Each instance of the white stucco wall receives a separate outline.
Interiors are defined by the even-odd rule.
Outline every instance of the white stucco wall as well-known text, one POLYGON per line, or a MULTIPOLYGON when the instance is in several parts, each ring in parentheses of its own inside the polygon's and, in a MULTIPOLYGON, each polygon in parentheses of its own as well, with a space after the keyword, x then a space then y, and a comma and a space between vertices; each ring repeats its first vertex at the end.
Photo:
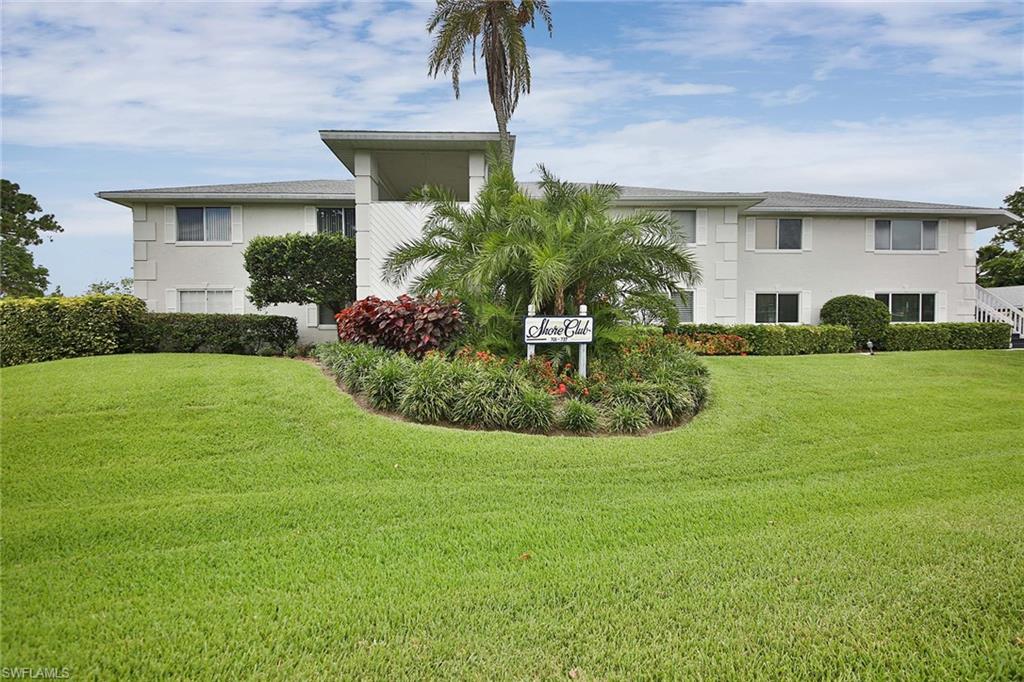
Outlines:
MULTIPOLYGON (((232 206, 234 226, 231 244, 184 244, 176 242, 172 227, 167 221, 168 210, 180 206, 200 206, 205 204, 192 202, 174 204, 152 203, 133 205, 133 239, 135 294, 146 301, 148 308, 157 313, 174 309, 177 289, 232 289, 234 293, 234 313, 261 313, 292 316, 297 319, 300 338, 304 342, 325 341, 337 338, 334 326, 317 326, 316 307, 291 304, 274 305, 262 310, 256 308, 245 295, 249 280, 243 261, 243 252, 248 241, 256 235, 272 235, 293 232, 316 232, 315 206, 296 204, 239 204, 232 206)), ((216 201, 204 205, 224 206, 226 202, 216 201)), ((345 202, 337 202, 330 205, 343 206, 345 202)))

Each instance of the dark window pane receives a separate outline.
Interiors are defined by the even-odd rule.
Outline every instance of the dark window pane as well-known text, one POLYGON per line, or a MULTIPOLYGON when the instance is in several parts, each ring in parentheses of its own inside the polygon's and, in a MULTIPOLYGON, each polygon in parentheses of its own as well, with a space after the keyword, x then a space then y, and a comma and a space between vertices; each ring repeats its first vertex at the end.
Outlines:
POLYGON ((320 304, 318 307, 318 324, 323 325, 335 325, 336 323, 335 317, 336 311, 330 306, 320 304))
POLYGON ((780 219, 778 227, 779 231, 778 236, 779 241, 778 246, 779 249, 791 249, 798 250, 802 248, 802 219, 780 219))
POLYGON ((355 237, 356 225, 356 212, 354 207, 344 208, 345 224, 345 235, 351 237, 355 237))
POLYGON ((889 294, 875 294, 874 298, 879 301, 883 302, 888 309, 889 305, 889 294))
POLYGON ((799 322, 799 294, 778 294, 778 322, 783 323, 795 323, 799 322))
POLYGON ((672 299, 677 311, 679 322, 684 323, 689 323, 693 322, 693 291, 687 291, 682 293, 672 293, 672 299))
POLYGON ((207 241, 231 241, 231 208, 223 207, 214 208, 212 207, 205 208, 206 233, 205 237, 207 241))
POLYGON ((889 220, 875 220, 875 250, 889 250, 891 247, 891 224, 889 220))
POLYGON ((891 304, 892 320, 895 322, 916 322, 920 321, 920 294, 897 294, 893 293, 891 297, 891 304))
POLYGON ((922 245, 922 249, 927 250, 937 250, 938 221, 923 221, 922 245))
POLYGON ((921 322, 935 322, 935 294, 921 294, 921 322))
POLYGON ((755 322, 760 323, 776 323, 776 294, 757 294, 756 299, 755 322))
POLYGON ((317 208, 317 229, 318 233, 344 233, 344 209, 338 208, 317 208))
POLYGON ((203 241, 204 237, 203 218, 204 213, 203 208, 197 207, 190 207, 188 208, 177 208, 177 241, 203 241))
POLYGON ((892 250, 921 250, 922 222, 915 220, 895 220, 891 221, 892 229, 892 250))

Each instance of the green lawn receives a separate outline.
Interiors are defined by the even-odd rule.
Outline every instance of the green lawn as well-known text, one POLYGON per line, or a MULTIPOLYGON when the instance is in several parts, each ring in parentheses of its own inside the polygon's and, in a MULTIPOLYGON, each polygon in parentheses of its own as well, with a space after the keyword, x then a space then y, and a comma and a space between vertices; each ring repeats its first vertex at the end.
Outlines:
POLYGON ((111 679, 138 676, 307 678, 311 676, 535 678, 627 679, 664 677, 1020 679, 1024 672, 1024 352, 985 351, 712 360, 714 401, 690 426, 652 437, 576 439, 459 431, 402 423, 363 412, 313 366, 279 358, 167 355, 86 358, 2 370, 2 666, 68 666, 73 674, 111 679))

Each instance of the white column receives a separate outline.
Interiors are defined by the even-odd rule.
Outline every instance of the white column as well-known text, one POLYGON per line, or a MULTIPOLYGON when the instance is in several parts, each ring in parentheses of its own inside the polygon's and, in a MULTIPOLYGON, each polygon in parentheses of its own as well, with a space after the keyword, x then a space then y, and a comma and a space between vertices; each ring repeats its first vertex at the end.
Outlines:
POLYGON ((475 202, 476 197, 486 180, 487 171, 485 153, 481 151, 469 152, 469 202, 475 202))
POLYGON ((354 156, 355 176, 356 232, 356 296, 359 300, 375 293, 379 273, 373 272, 371 260, 371 211, 370 204, 378 200, 379 193, 376 160, 372 153, 367 151, 356 151, 354 156))

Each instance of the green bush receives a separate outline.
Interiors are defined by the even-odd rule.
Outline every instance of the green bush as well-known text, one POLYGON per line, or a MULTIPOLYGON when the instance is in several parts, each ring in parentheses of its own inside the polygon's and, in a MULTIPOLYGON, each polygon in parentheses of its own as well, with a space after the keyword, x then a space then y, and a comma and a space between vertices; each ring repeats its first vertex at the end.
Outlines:
POLYGON ((898 323, 890 325, 882 346, 885 350, 898 351, 956 349, 1004 349, 1009 347, 1011 335, 1011 325, 1002 323, 969 323, 898 323))
POLYGON ((160 352, 190 353, 197 352, 253 355, 268 352, 279 354, 297 341, 297 326, 294 318, 284 316, 249 314, 152 313, 145 316, 137 350, 160 352))
POLYGON ((620 433, 636 433, 651 427, 651 418, 647 411, 635 405, 626 403, 621 403, 613 406, 609 414, 609 424, 610 430, 620 433))
POLYGON ((140 347, 146 314, 145 302, 131 295, 89 295, 78 297, 13 298, 0 300, 0 359, 5 366, 73 357, 130 352, 145 349, 140 347))
POLYGON ((648 411, 654 423, 664 426, 676 424, 693 412, 696 401, 688 386, 669 381, 663 381, 652 386, 648 402, 648 411))
POLYGON ((885 304, 873 298, 859 295, 843 295, 829 300, 821 308, 820 316, 822 324, 843 325, 851 328, 855 344, 859 347, 865 347, 868 341, 878 344, 884 338, 891 321, 891 314, 885 304))
POLYGON ((380 361, 369 371, 362 383, 368 400, 374 408, 385 411, 395 411, 399 408, 402 395, 408 383, 414 364, 407 356, 400 354, 395 354, 380 361))
POLYGON ((339 233, 292 233, 283 235, 259 235, 252 238, 247 245, 242 259, 250 278, 248 297, 259 309, 275 303, 324 304, 338 310, 355 299, 356 288, 355 267, 355 239, 339 233))
POLYGON ((505 384, 499 374, 504 369, 494 370, 478 368, 462 386, 452 408, 452 421, 468 427, 493 428, 502 428, 508 422, 508 407, 506 403, 498 400, 497 396, 505 384))
POLYGON ((612 384, 610 391, 611 403, 617 405, 630 405, 645 411, 649 411, 654 392, 654 386, 648 382, 621 380, 612 384))
POLYGON ((728 334, 742 337, 750 343, 750 353, 756 355, 792 355, 849 352, 855 349, 852 330, 844 325, 770 325, 752 324, 730 325, 706 324, 689 324, 677 326, 674 331, 676 335, 684 337, 700 334, 728 334))
POLYGON ((462 385, 472 376, 465 366, 447 361, 441 354, 430 354, 421 362, 415 365, 401 400, 400 409, 405 416, 418 422, 429 423, 452 421, 452 411, 462 385))
POLYGON ((360 344, 353 344, 354 351, 347 357, 339 375, 349 391, 353 393, 363 393, 365 389, 365 383, 370 375, 378 366, 392 355, 390 351, 360 344))
POLYGON ((597 430, 599 423, 599 410, 592 405, 576 399, 568 399, 563 405, 558 424, 565 430, 579 434, 591 433, 597 430))
POLYGON ((542 433, 550 430, 554 422, 555 414, 555 400, 553 396, 538 388, 528 387, 519 393, 518 397, 508 405, 508 422, 510 427, 516 430, 542 433))

